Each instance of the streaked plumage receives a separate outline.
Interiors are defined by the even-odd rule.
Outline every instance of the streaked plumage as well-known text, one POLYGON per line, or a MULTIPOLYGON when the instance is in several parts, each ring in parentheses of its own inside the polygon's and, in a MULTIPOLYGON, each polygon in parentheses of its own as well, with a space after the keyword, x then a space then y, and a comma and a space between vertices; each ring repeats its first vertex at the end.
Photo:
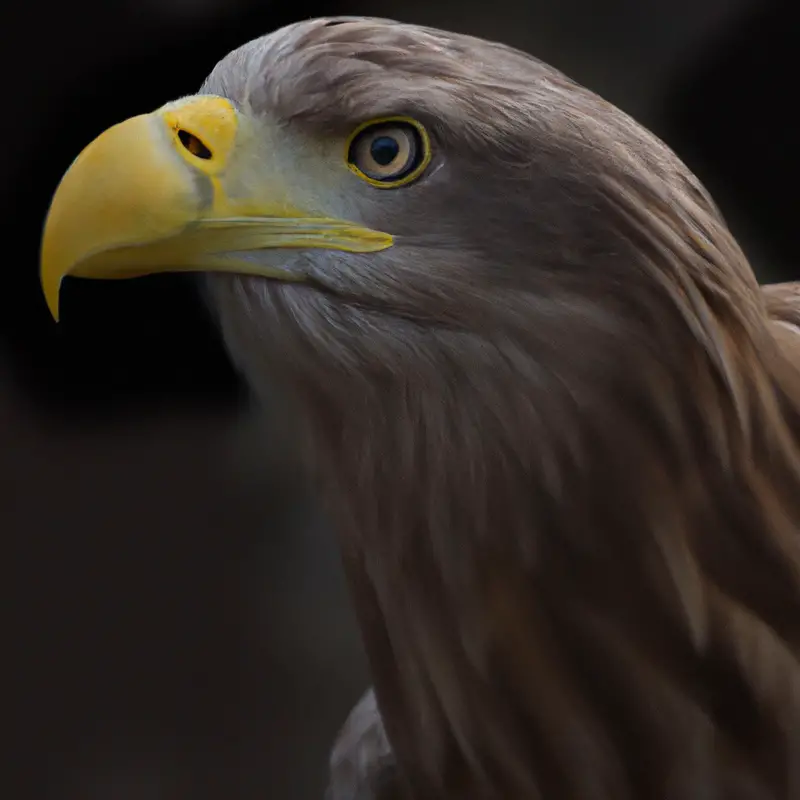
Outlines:
MULTIPOLYGON (((479 39, 380 20, 304 21, 250 43, 219 62, 201 91, 228 99, 256 133, 245 149, 254 170, 223 181, 227 202, 262 191, 260 168, 307 217, 335 218, 392 235, 392 245, 372 253, 324 249, 260 250, 247 257, 303 279, 212 274, 207 286, 231 352, 258 392, 280 379, 308 432, 308 452, 340 532, 343 557, 397 768, 382 772, 390 784, 357 797, 598 800, 800 798, 800 337, 800 300, 796 286, 759 288, 742 252, 701 184, 664 144, 616 108, 530 56, 479 39), (347 136, 364 121, 398 115, 418 120, 430 133, 434 157, 419 181, 388 191, 361 182, 342 164, 347 136)), ((353 771, 337 752, 336 800, 388 758, 375 710, 365 701, 343 743, 363 743, 368 761, 353 771)), ((73 273, 103 277, 100 267, 73 273)))

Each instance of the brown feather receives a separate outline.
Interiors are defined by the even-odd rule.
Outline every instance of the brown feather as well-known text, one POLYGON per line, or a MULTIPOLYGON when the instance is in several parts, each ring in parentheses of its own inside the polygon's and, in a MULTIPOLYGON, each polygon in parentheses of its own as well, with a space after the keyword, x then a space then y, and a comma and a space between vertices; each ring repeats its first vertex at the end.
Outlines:
POLYGON ((365 223, 398 235, 395 248, 366 256, 319 253, 301 255, 318 289, 249 278, 213 276, 210 286, 230 348, 257 390, 269 390, 267 375, 280 377, 309 433, 309 451, 341 536, 343 558, 374 675, 375 689, 405 797, 458 799, 659 800, 800 798, 800 340, 791 326, 800 323, 796 289, 759 289, 748 262, 701 184, 666 146, 620 111, 528 55, 478 39, 385 21, 359 20, 331 26, 319 20, 293 25, 243 48, 222 61, 204 86, 274 117, 306 143, 345 135, 360 121, 389 113, 415 115, 432 129, 436 154, 428 176, 405 190, 378 192, 353 185, 353 208, 365 223))

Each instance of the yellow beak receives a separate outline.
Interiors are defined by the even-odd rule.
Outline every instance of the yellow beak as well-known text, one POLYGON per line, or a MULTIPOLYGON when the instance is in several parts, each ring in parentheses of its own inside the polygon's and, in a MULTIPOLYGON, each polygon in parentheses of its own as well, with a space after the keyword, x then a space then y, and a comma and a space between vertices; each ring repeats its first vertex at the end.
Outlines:
POLYGON ((314 216, 295 208, 278 169, 271 169, 255 124, 221 97, 196 96, 111 127, 85 148, 65 174, 54 195, 45 224, 41 253, 40 277, 47 305, 57 321, 60 284, 65 276, 106 279, 135 277, 156 272, 191 271, 224 271, 292 281, 303 280, 303 276, 260 264, 253 251, 277 248, 325 248, 356 252, 375 252, 391 246, 393 237, 343 220, 314 216))

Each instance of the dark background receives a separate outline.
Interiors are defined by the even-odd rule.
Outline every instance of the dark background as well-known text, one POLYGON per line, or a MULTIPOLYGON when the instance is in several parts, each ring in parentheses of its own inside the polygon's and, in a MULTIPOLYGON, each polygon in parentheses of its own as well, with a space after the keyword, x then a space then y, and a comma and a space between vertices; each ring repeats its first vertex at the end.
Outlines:
POLYGON ((2 247, 0 297, 0 533, 8 591, 0 661, 7 670, 0 709, 4 745, 0 792, 3 799, 124 800, 321 799, 328 749, 339 724, 368 681, 339 569, 335 543, 292 465, 292 447, 276 438, 281 423, 253 411, 188 280, 162 277, 115 283, 67 282, 58 327, 50 319, 37 285, 38 239, 51 192, 77 152, 107 126, 196 90, 216 61, 240 43, 295 19, 329 13, 364 13, 438 25, 507 41, 539 55, 624 108, 667 140, 711 188, 763 280, 800 277, 794 250, 798 180, 795 49, 800 31, 789 6, 754 0, 572 0, 371 3, 295 2, 290 7, 261 0, 78 0, 52 5, 34 0, 0 10, 2 97, 0 136, 2 247))

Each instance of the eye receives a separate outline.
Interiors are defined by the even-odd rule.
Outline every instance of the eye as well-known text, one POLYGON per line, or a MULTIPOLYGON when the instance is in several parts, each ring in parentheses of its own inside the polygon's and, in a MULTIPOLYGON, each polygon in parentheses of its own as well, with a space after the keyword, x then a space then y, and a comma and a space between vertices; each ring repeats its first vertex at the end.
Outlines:
POLYGON ((392 188, 410 183, 423 172, 431 157, 429 140, 425 130, 418 122, 408 119, 390 119, 367 123, 356 130, 348 144, 347 161, 350 169, 369 183, 380 188, 392 188))

